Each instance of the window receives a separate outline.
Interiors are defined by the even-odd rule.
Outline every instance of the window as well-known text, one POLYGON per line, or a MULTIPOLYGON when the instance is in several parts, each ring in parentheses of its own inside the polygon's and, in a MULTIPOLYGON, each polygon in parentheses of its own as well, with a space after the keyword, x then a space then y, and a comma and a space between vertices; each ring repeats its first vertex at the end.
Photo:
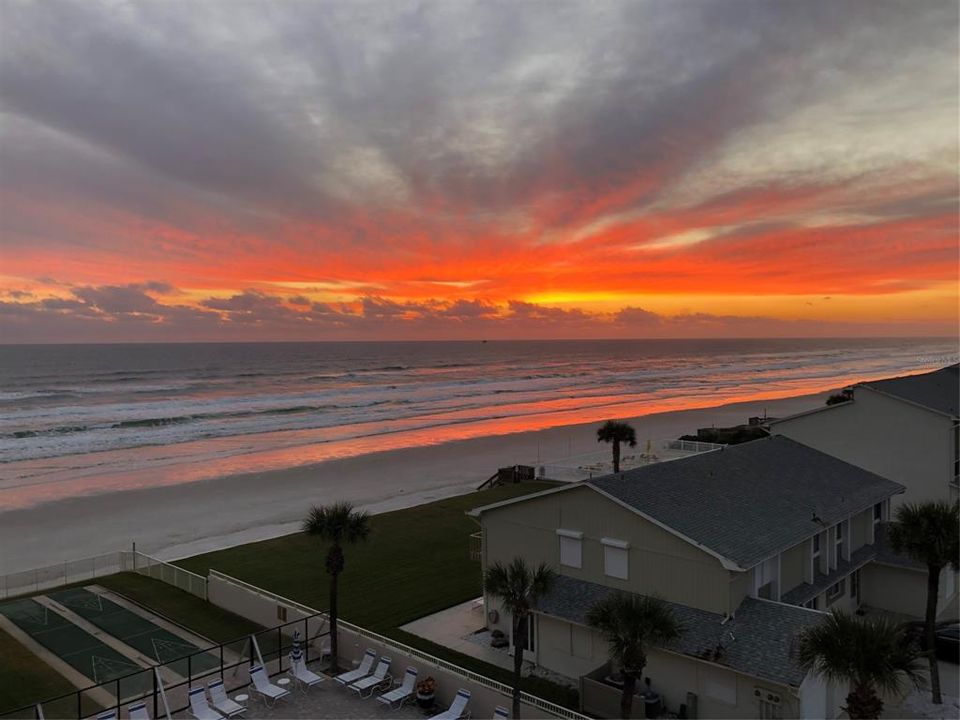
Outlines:
POLYGON ((821 544, 821 538, 819 534, 813 537, 812 555, 814 575, 820 568, 821 544))
POLYGON ((860 587, 859 578, 859 569, 850 576, 850 598, 857 602, 859 601, 859 585, 860 587))
POLYGON ((754 596, 756 597, 775 600, 779 600, 779 582, 780 560, 779 555, 764 561, 755 566, 754 571, 754 596))
POLYGON ((958 423, 953 425, 953 482, 956 484, 960 483, 960 423, 958 423))
POLYGON ((844 593, 845 587, 845 580, 841 580, 827 590, 827 599, 828 603, 834 601, 844 593))
POLYGON ((802 607, 814 610, 818 609, 817 608, 818 602, 818 598, 815 597, 802 604, 802 607))
POLYGON ((582 568, 582 533, 573 531, 558 529, 556 532, 559 537, 560 545, 560 565, 575 568, 582 568))
POLYGON ((949 599, 954 593, 956 588, 955 586, 956 574, 951 567, 946 567, 941 571, 940 590, 943 599, 949 599))
POLYGON ((620 579, 627 580, 629 575, 629 544, 623 541, 607 538, 603 538, 601 542, 603 546, 604 554, 604 571, 607 576, 620 579))
POLYGON ((843 552, 844 542, 844 528, 845 522, 840 522, 835 527, 836 560, 837 564, 844 556, 843 552))

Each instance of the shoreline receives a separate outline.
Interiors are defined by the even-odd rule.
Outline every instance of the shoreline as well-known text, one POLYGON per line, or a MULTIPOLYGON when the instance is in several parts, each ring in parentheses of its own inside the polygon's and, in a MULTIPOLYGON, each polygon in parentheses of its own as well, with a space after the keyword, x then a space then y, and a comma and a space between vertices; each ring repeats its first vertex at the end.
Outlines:
MULTIPOLYGON (((530 431, 478 437, 437 444, 387 450, 275 470, 229 474, 196 482, 126 490, 53 501, 38 506, 5 511, 0 524, 0 575, 127 548, 135 541, 141 551, 170 560, 296 532, 309 506, 344 499, 373 513, 386 512, 472 491, 500 467, 557 460, 600 450, 594 432, 598 422, 592 421, 530 431)), ((820 406, 832 390, 777 399, 763 399, 730 403, 713 407, 661 412, 626 419, 637 429, 638 446, 650 439, 676 438, 702 427, 744 424, 749 416, 767 414, 780 417, 820 406)))

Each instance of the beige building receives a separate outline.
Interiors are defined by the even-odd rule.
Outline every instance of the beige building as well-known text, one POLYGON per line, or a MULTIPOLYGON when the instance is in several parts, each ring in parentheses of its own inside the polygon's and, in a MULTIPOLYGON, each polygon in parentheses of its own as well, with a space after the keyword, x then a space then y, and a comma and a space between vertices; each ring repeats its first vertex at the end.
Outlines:
MULTIPOLYGON (((960 478, 960 365, 952 365, 936 371, 854 385, 851 401, 820 408, 771 422, 771 434, 785 436, 902 484, 906 492, 893 498, 893 510, 899 503, 938 500, 957 501, 960 478)), ((879 528, 876 557, 864 571, 861 581, 864 596, 876 600, 881 608, 920 618, 925 612, 927 568, 892 552, 885 542, 885 531, 879 528)), ((951 568, 945 568, 941 575, 938 614, 939 619, 957 618, 959 575, 951 568)))
POLYGON ((854 385, 851 401, 823 407, 771 422, 771 434, 783 435, 904 485, 907 492, 895 499, 894 503, 957 499, 960 479, 960 422, 958 416, 960 401, 960 366, 954 365, 932 372, 854 385))
MULTIPOLYGON (((615 589, 664 598, 686 627, 677 645, 650 653, 646 674, 668 709, 676 713, 682 704, 690 716, 716 718, 835 717, 846 693, 804 675, 794 664, 789 647, 799 630, 822 619, 821 610, 878 603, 887 589, 864 575, 864 568, 874 560, 892 497, 904 490, 901 485, 784 437, 771 437, 709 453, 593 479, 470 511, 483 528, 482 566, 522 556, 529 564, 544 562, 555 568, 560 578, 535 613, 525 651, 528 661, 581 682, 585 710, 604 714, 591 688, 601 687, 608 650, 599 636, 584 623, 585 613, 596 600, 615 589)), ((510 633, 512 622, 493 597, 485 598, 489 624, 510 633)))

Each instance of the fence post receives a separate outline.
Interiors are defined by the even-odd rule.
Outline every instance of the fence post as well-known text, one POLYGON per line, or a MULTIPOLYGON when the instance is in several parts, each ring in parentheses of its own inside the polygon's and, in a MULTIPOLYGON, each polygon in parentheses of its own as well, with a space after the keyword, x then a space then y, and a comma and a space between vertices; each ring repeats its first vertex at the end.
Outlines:
POLYGON ((153 712, 152 717, 157 719, 158 715, 158 701, 157 694, 158 696, 157 679, 158 675, 155 671, 153 674, 153 712))

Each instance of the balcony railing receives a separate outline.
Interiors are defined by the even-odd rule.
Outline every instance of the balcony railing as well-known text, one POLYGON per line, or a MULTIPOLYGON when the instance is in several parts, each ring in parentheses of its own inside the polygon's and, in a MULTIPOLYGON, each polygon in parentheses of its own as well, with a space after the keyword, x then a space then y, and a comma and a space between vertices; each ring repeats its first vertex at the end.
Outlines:
POLYGON ((470 535, 470 546, 469 551, 471 561, 481 561, 483 553, 483 532, 477 532, 470 535))

